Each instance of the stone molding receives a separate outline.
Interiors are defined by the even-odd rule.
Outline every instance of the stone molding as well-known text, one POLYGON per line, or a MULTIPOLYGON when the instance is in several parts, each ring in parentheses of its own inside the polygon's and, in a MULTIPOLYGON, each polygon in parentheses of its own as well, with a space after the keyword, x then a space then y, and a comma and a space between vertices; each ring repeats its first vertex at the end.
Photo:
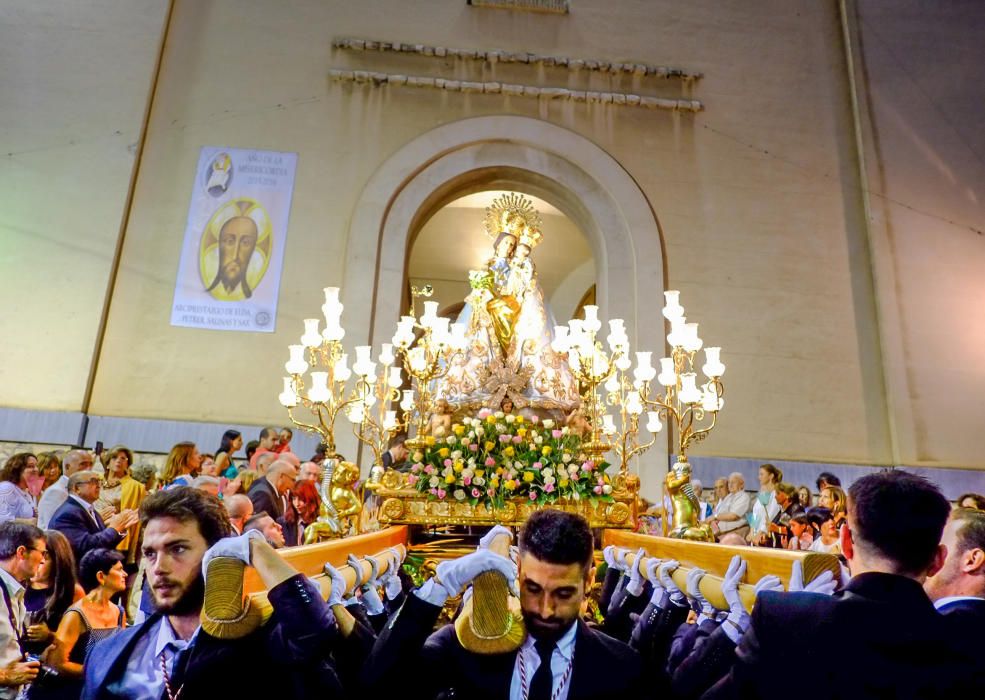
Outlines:
POLYGON ((567 14, 570 10, 568 0, 467 0, 468 6, 523 11, 556 14, 567 14))
POLYGON ((688 82, 700 79, 703 74, 676 68, 633 62, 620 62, 597 59, 586 59, 493 49, 488 51, 382 41, 368 39, 343 37, 333 40, 333 48, 343 50, 409 53, 432 57, 451 58, 498 63, 541 64, 547 67, 566 67, 570 72, 582 70, 614 74, 630 74, 640 77, 653 77, 663 79, 678 79, 688 82))
POLYGON ((580 90, 552 87, 542 87, 510 83, 451 80, 426 76, 413 76, 372 71, 329 69, 329 77, 334 81, 370 85, 377 88, 386 85, 420 87, 466 93, 499 94, 550 99, 559 99, 577 102, 622 105, 676 111, 697 112, 703 109, 702 103, 696 100, 659 98, 628 93, 580 90))

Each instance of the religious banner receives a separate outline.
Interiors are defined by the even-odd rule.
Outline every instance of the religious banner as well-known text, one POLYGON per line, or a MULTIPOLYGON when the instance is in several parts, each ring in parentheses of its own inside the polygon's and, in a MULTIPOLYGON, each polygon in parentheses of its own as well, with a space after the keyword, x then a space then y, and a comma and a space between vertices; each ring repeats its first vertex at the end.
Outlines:
POLYGON ((193 188, 180 260, 171 315, 171 325, 219 330, 270 332, 275 330, 277 303, 297 158, 297 153, 206 147, 201 149, 193 188))

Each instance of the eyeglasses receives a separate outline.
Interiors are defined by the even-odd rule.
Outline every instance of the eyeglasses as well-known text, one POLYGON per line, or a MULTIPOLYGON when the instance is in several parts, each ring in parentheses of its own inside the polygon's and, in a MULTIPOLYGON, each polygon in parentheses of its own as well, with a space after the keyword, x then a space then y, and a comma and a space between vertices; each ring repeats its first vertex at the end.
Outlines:
POLYGON ((50 559, 51 554, 47 549, 43 550, 33 547, 25 547, 25 549, 40 552, 44 561, 50 559))

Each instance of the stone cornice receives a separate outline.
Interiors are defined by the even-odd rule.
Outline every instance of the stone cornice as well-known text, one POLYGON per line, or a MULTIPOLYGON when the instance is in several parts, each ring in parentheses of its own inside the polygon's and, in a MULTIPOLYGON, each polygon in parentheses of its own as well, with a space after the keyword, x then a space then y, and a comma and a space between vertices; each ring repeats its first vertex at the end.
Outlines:
POLYGON ((687 99, 671 99, 616 92, 607 92, 550 87, 543 87, 510 83, 451 80, 426 76, 413 76, 372 71, 329 69, 329 78, 339 82, 366 84, 376 88, 388 85, 427 88, 466 93, 500 94, 518 96, 568 100, 578 102, 623 105, 675 111, 697 112, 704 108, 700 101, 687 99))
POLYGON ((562 56, 544 55, 527 52, 514 52, 497 49, 487 50, 464 49, 355 38, 336 38, 333 42, 333 47, 340 50, 404 53, 435 57, 499 63, 538 64, 566 68, 570 71, 586 71, 613 74, 630 74, 641 77, 653 77, 663 79, 677 79, 689 82, 702 78, 702 74, 671 67, 632 62, 607 61, 599 59, 585 59, 562 56))

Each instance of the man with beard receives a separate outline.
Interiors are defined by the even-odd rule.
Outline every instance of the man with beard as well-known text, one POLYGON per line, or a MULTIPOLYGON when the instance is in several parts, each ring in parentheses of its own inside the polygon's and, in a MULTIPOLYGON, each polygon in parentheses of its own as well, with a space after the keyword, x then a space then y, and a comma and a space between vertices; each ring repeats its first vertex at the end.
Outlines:
POLYGON ((237 286, 241 286, 245 298, 250 298, 253 294, 246 277, 249 264, 256 247, 258 236, 257 226, 252 218, 245 216, 236 216, 231 218, 221 227, 218 239, 218 267, 216 276, 207 291, 215 289, 221 282, 226 294, 232 294, 237 286))
POLYGON ((329 659, 337 631, 335 620, 316 585, 284 561, 256 532, 229 538, 230 520, 220 501, 189 487, 177 487, 149 496, 141 506, 146 574, 156 612, 145 621, 98 644, 86 659, 84 700, 128 699, 133 700, 193 700, 218 696, 246 698, 251 697, 338 697, 343 691, 329 659), (241 638, 227 641, 212 636, 199 627, 205 589, 203 568, 212 556, 235 557, 254 567, 268 589, 268 598, 274 610, 272 618, 262 627, 241 638), (263 668, 263 674, 248 671, 263 668))
POLYGON ((372 697, 433 698, 437 696, 506 700, 585 700, 618 697, 643 697, 642 670, 638 654, 626 645, 589 628, 579 617, 594 577, 592 534, 587 522, 579 516, 555 510, 541 510, 531 514, 519 537, 519 571, 510 560, 485 549, 439 564, 436 575, 411 595, 382 632, 364 669, 363 682, 372 697), (501 573, 514 591, 519 573, 519 598, 528 636, 517 651, 497 654, 476 654, 461 647, 452 624, 430 634, 447 598, 461 593, 476 576, 489 570, 501 573), (422 675, 420 668, 432 670, 422 675))

